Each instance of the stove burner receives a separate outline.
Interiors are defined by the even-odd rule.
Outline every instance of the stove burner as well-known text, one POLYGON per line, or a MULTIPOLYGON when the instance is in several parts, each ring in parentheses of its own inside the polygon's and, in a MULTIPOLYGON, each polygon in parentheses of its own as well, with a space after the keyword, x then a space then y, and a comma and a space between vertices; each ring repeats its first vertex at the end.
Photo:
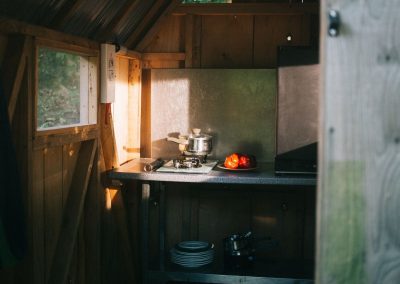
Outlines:
POLYGON ((198 168, 202 166, 200 158, 196 157, 182 156, 176 159, 173 159, 173 163, 175 168, 179 169, 180 168, 198 168))
POLYGON ((191 154, 192 155, 187 154, 183 154, 181 155, 176 159, 188 159, 197 158, 200 162, 202 164, 207 162, 207 155, 203 155, 191 154))

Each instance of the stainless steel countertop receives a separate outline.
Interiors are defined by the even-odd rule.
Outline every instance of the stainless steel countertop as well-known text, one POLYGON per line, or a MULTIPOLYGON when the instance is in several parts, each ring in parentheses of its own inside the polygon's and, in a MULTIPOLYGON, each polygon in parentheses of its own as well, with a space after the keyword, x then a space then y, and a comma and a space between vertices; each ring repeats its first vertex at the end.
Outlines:
POLYGON ((215 167, 210 173, 206 174, 171 173, 157 172, 145 172, 143 169, 145 164, 154 161, 154 159, 142 158, 139 159, 135 159, 113 170, 109 171, 108 176, 113 179, 126 180, 158 181, 173 182, 202 183, 242 184, 254 184, 277 185, 304 185, 311 186, 316 185, 316 178, 311 176, 294 176, 290 175, 282 176, 276 176, 273 170, 273 163, 260 163, 255 171, 248 171, 234 172, 228 171, 215 167))

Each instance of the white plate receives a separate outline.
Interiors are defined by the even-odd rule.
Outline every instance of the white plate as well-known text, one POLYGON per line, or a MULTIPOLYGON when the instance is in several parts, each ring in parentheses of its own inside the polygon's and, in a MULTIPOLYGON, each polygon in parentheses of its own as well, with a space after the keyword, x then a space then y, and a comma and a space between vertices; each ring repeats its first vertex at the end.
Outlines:
POLYGON ((182 261, 203 261, 212 260, 214 258, 213 255, 202 257, 183 257, 175 255, 171 255, 171 259, 173 260, 182 261))
POLYGON ((204 256, 213 255, 214 253, 214 251, 213 250, 209 250, 201 252, 186 252, 177 250, 173 248, 172 250, 171 248, 171 253, 182 256, 204 256))
POLYGON ((192 262, 186 261, 171 261, 174 263, 183 266, 183 267, 192 268, 198 267, 212 263, 212 260, 207 260, 209 261, 197 261, 199 262, 191 261, 192 262))
POLYGON ((245 168, 238 168, 234 169, 225 167, 224 164, 218 164, 217 166, 218 168, 223 169, 229 171, 252 171, 257 169, 257 167, 245 168))
POLYGON ((177 244, 177 247, 180 248, 188 250, 194 250, 205 249, 210 246, 210 243, 201 241, 184 241, 177 244))

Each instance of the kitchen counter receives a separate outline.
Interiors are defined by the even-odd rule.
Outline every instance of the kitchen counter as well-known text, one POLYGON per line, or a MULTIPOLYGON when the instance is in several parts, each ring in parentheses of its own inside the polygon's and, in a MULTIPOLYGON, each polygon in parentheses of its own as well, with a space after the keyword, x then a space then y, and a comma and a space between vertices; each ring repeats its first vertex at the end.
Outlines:
POLYGON ((158 181, 171 182, 202 183, 242 184, 254 184, 277 185, 316 185, 316 177, 312 176, 303 176, 293 175, 277 176, 274 172, 272 163, 259 163, 257 169, 252 171, 228 171, 215 167, 210 173, 206 174, 179 173, 151 172, 145 172, 143 169, 145 164, 154 161, 154 159, 142 158, 138 159, 135 159, 109 172, 109 177, 113 179, 126 180, 158 181))
POLYGON ((166 182, 235 184, 271 185, 298 186, 316 186, 316 177, 296 176, 275 176, 273 164, 269 163, 260 163, 256 169, 252 171, 229 171, 215 167, 207 174, 187 173, 145 172, 144 165, 151 162, 155 159, 135 159, 117 168, 110 171, 107 175, 112 179, 125 180, 137 180, 141 181, 141 204, 140 208, 141 256, 143 283, 166 283, 169 281, 187 281, 199 283, 223 283, 227 284, 244 282, 249 283, 262 283, 291 284, 295 283, 308 284, 313 283, 313 280, 307 278, 311 278, 312 274, 305 278, 300 275, 289 275, 288 270, 289 266, 285 264, 284 269, 285 275, 278 275, 263 268, 261 275, 254 273, 239 275, 224 273, 217 269, 213 269, 209 272, 183 269, 178 269, 171 267, 167 261, 168 252, 166 246, 166 182), (150 265, 149 251, 150 196, 154 194, 158 195, 159 205, 157 207, 159 211, 158 230, 159 234, 158 253, 159 257, 157 266, 150 265))

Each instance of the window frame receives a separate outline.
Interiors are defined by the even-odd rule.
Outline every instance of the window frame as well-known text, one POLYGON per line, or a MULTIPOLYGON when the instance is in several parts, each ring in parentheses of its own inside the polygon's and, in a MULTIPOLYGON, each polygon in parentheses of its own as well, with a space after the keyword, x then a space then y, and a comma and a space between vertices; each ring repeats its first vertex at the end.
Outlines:
POLYGON ((33 119, 33 129, 34 137, 56 134, 74 134, 85 133, 98 128, 99 120, 99 107, 100 73, 100 67, 99 50, 92 49, 87 47, 57 41, 41 38, 35 38, 34 49, 34 73, 33 84, 34 88, 33 119), (90 97, 90 92, 94 92, 96 100, 95 104, 96 108, 95 112, 96 116, 95 123, 90 123, 78 125, 68 125, 55 128, 43 129, 38 129, 38 108, 39 86, 39 48, 45 48, 57 51, 70 53, 81 56, 87 57, 89 64, 91 63, 95 65, 95 75, 92 79, 94 80, 91 85, 88 81, 88 97, 90 97))

